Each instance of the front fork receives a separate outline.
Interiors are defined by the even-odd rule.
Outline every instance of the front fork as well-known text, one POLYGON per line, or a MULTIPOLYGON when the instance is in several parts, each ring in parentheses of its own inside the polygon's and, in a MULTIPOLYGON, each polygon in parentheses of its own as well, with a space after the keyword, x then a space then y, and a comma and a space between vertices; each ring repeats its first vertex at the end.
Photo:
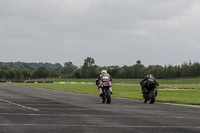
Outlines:
MULTIPOLYGON (((99 88, 98 87, 99 95, 102 95, 104 93, 105 95, 105 89, 99 88)), ((109 88, 109 89, 112 95, 113 91, 112 93, 112 87, 109 88)))

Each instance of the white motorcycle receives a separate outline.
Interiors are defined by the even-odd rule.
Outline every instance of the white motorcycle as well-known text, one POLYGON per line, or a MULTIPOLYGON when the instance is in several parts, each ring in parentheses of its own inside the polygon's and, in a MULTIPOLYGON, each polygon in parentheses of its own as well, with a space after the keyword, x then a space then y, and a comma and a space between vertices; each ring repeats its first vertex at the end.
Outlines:
POLYGON ((111 81, 109 77, 107 76, 103 76, 99 82, 99 86, 101 90, 102 88, 102 94, 100 95, 102 99, 102 103, 106 103, 104 102, 108 103, 111 103, 111 89, 112 85, 111 87, 111 81))

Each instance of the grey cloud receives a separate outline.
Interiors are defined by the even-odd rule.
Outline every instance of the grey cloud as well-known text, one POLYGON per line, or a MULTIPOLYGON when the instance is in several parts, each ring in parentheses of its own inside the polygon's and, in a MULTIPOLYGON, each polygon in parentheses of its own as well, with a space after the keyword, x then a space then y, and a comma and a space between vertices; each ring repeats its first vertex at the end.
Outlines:
POLYGON ((163 65, 171 63, 176 65, 189 60, 199 61, 196 57, 200 55, 196 52, 200 41, 198 36, 200 28, 199 24, 200 2, 197 0, 142 0, 84 0, 36 0, 32 1, 28 0, 14 0, 8 1, 4 0, 0 2, 0 47, 5 48, 0 50, 0 56, 3 57, 1 61, 37 61, 50 62, 54 63, 58 62, 62 64, 67 61, 71 61, 78 66, 83 64, 83 60, 87 57, 93 57, 98 65, 104 66, 111 65, 133 65, 139 58, 144 65, 157 64, 163 65), (151 53, 153 60, 149 60, 145 54, 151 53), (107 61, 101 58, 104 54, 109 54, 107 61), (18 55, 13 55, 14 52, 18 52, 18 55), (17 49, 12 49, 14 47, 17 49))

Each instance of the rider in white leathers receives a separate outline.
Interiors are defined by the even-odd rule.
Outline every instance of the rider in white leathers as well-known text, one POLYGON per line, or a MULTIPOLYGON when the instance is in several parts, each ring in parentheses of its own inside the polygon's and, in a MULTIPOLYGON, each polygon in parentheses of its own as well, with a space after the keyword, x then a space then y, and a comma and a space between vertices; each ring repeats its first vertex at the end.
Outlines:
MULTIPOLYGON (((100 77, 96 80, 96 84, 98 88, 99 94, 100 97, 102 94, 101 84, 102 86, 101 81, 101 80, 103 77, 103 76, 107 78, 111 81, 112 81, 112 79, 109 74, 108 75, 106 70, 102 70, 101 73, 102 74, 98 76, 100 77)), ((112 89, 112 87, 110 87, 110 91, 112 95, 113 94, 112 89)))

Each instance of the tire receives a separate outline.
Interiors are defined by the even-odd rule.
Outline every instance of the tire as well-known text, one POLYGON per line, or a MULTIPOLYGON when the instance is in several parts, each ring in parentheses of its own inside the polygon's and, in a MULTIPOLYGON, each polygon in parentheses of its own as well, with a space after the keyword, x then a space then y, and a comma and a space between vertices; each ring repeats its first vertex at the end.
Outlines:
POLYGON ((107 89, 106 92, 107 103, 111 103, 111 94, 109 89, 107 89))
POLYGON ((152 104, 155 102, 155 91, 152 90, 150 93, 150 98, 149 103, 152 104))
POLYGON ((143 102, 146 103, 147 101, 146 96, 145 98, 145 94, 143 94, 143 102))
POLYGON ((143 102, 146 103, 147 102, 146 98, 143 98, 143 102))

